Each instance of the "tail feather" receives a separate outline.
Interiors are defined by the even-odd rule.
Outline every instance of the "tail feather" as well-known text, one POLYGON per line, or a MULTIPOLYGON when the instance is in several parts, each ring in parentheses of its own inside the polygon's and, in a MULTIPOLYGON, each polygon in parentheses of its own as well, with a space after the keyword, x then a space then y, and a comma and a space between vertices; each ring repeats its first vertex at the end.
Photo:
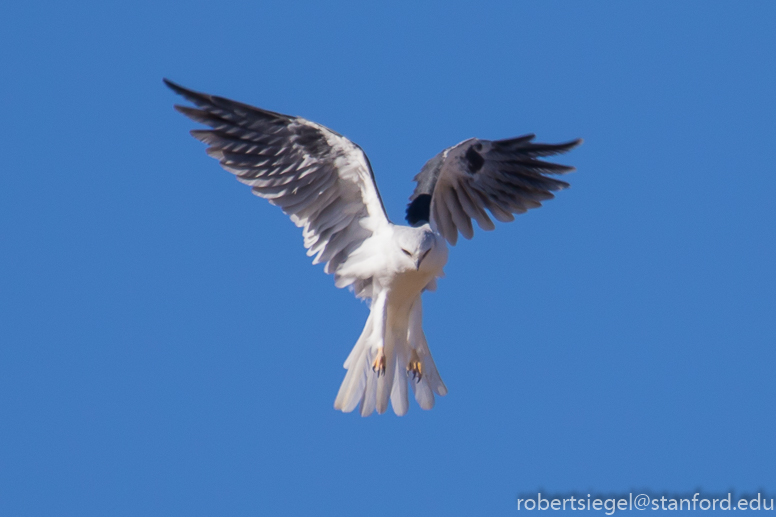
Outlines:
POLYGON ((409 408, 408 389, 408 381, 407 377, 406 366, 409 360, 409 348, 405 339, 395 347, 395 371, 390 400, 394 411, 398 416, 402 416, 406 414, 409 408))
POLYGON ((371 311, 370 314, 366 321, 365 326, 357 342, 344 363, 344 368, 350 370, 352 361, 356 361, 360 358, 358 357, 365 349, 365 343, 369 338, 373 330, 374 320, 371 311))
POLYGON ((368 369, 356 365, 369 364, 369 359, 368 348, 361 346, 358 355, 349 369, 341 386, 335 401, 334 408, 346 412, 352 412, 362 400, 368 380, 368 369))
POLYGON ((439 374, 430 352, 422 327, 422 311, 419 299, 413 307, 406 328, 400 328, 390 325, 382 325, 372 311, 358 340, 344 364, 347 372, 335 400, 334 407, 344 412, 350 412, 360 406, 360 414, 366 417, 376 410, 380 415, 387 410, 389 401, 395 413, 400 416, 405 415, 409 408, 408 383, 410 383, 416 400, 420 407, 427 410, 433 408, 435 401, 434 393, 441 396, 447 395, 447 389, 439 374), (422 375, 419 380, 408 379, 407 369, 413 349, 417 354, 422 366, 422 375), (373 364, 380 346, 382 346, 386 361, 385 375, 378 376, 373 370, 373 364), (385 336, 375 330, 380 327, 385 328, 385 336))
POLYGON ((394 377, 397 372, 395 339, 385 339, 384 352, 386 359, 386 368, 384 374, 377 379, 376 407, 378 414, 383 414, 387 410, 389 400, 393 387, 394 377))
POLYGON ((360 415, 367 416, 377 409, 379 413, 384 412, 387 406, 387 397, 384 404, 379 404, 378 392, 387 375, 378 377, 372 368, 377 352, 376 340, 382 342, 382 337, 375 332, 375 311, 371 311, 361 335, 344 363, 347 372, 338 392, 334 405, 335 409, 345 412, 351 412, 360 405, 360 415))
POLYGON ((345 412, 352 412, 363 398, 369 377, 372 359, 371 348, 368 343, 373 327, 373 318, 371 312, 359 338, 344 364, 347 373, 341 385, 334 404, 335 409, 345 412))
POLYGON ((414 382, 409 382, 411 383, 415 398, 421 408, 425 410, 429 410, 433 408, 435 404, 435 398, 427 380, 421 378, 420 381, 414 382))
POLYGON ((375 410, 377 399, 376 395, 378 382, 377 376, 374 372, 370 372, 372 375, 367 374, 367 379, 366 386, 361 398, 361 402, 360 413, 362 417, 368 416, 375 410))
POLYGON ((415 394, 415 398, 420 407, 427 410, 433 408, 435 402, 434 393, 440 396, 447 395, 447 389, 439 374, 428 345, 422 326, 422 303, 419 298, 412 308, 408 333, 408 341, 417 354, 422 363, 423 375, 419 382, 413 384, 413 390, 415 394))
POLYGON ((445 396, 448 392, 448 391, 438 371, 432 356, 431 355, 424 337, 423 341, 425 354, 421 355, 425 371, 424 378, 433 392, 440 396, 445 396))

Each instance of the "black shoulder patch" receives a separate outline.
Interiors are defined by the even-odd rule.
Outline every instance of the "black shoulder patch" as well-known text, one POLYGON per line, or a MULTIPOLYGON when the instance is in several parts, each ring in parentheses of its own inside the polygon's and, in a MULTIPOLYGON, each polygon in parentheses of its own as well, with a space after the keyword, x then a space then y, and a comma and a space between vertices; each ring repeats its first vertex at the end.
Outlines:
POLYGON ((465 157, 468 162, 468 172, 472 174, 476 174, 480 170, 484 164, 485 160, 477 151, 482 149, 482 145, 478 143, 471 146, 466 152, 465 157))
POLYGON ((310 154, 314 156, 320 156, 325 154, 330 151, 330 147, 326 140, 325 135, 317 129, 305 125, 301 125, 296 130, 296 134, 295 143, 301 146, 310 154))
POLYGON ((414 226, 421 222, 426 222, 430 221, 430 205, 432 197, 430 194, 419 194, 408 206, 406 212, 406 219, 411 226, 414 226))

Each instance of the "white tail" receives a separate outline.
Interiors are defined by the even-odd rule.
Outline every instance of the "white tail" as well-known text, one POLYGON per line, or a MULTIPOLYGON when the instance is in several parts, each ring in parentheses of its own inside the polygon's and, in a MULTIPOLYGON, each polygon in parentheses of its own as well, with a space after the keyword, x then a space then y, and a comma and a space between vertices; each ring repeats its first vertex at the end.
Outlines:
POLYGON ((390 314, 386 314, 384 297, 379 297, 372 305, 371 311, 361 335, 344 364, 347 371, 335 401, 334 408, 346 412, 352 412, 360 403, 360 414, 368 417, 375 409, 380 415, 386 411, 389 399, 395 413, 400 416, 408 411, 408 383, 412 386, 416 400, 422 409, 431 409, 435 402, 434 393, 441 396, 446 395, 447 389, 438 373, 422 329, 422 307, 420 299, 415 302, 407 318, 395 318, 390 314), (413 350, 420 362, 422 375, 418 379, 408 374, 407 369, 413 350), (379 376, 372 368, 381 348, 385 356, 385 374, 379 376))

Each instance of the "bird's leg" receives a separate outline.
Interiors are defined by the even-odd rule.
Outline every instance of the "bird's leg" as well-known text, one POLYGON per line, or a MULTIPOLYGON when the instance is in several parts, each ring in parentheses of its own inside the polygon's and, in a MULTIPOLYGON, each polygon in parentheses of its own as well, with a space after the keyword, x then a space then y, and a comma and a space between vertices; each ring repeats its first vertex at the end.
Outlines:
POLYGON ((382 289, 373 300, 371 308, 371 312, 375 317, 373 329, 373 338, 372 345, 376 350, 376 356, 372 364, 373 371, 377 373, 378 377, 385 374, 386 366, 386 357, 384 351, 386 330, 387 310, 387 302, 388 292, 382 289))
POLYGON ((386 364, 386 359, 383 347, 379 347, 376 358, 373 362, 372 367, 373 371, 377 373, 378 377, 385 374, 386 364))
POLYGON ((412 375, 416 382, 420 382, 422 378, 423 374, 423 370, 422 363, 416 351, 417 350, 412 349, 409 362, 406 368, 408 375, 412 375))

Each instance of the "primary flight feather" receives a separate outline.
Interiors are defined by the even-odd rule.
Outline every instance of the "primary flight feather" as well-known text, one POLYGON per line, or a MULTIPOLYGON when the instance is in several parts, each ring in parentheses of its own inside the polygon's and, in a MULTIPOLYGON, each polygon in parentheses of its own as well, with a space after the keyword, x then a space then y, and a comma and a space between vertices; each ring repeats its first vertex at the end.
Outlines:
POLYGON ((165 84, 197 107, 174 106, 179 112, 211 128, 190 131, 193 136, 208 145, 207 153, 259 196, 280 207, 303 232, 305 245, 314 264, 325 263, 324 272, 334 274, 336 287, 350 287, 357 297, 370 300, 370 313, 362 333, 343 366, 348 369, 333 406, 347 413, 359 406, 361 415, 386 412, 389 400, 397 416, 408 412, 410 386, 420 407, 432 409, 435 395, 448 393, 433 361, 422 327, 421 292, 434 289, 449 255, 446 242, 455 245, 459 233, 469 240, 473 235, 472 219, 484 230, 495 229, 489 214, 503 223, 553 197, 552 192, 568 187, 567 183, 546 175, 570 172, 573 167, 546 162, 539 158, 564 153, 581 143, 580 139, 560 144, 533 143, 534 135, 496 141, 469 139, 445 150, 427 162, 415 179, 417 185, 405 214, 410 226, 396 225, 388 220, 367 156, 359 146, 330 129, 305 119, 268 111, 217 96, 192 91, 165 79, 165 84))

